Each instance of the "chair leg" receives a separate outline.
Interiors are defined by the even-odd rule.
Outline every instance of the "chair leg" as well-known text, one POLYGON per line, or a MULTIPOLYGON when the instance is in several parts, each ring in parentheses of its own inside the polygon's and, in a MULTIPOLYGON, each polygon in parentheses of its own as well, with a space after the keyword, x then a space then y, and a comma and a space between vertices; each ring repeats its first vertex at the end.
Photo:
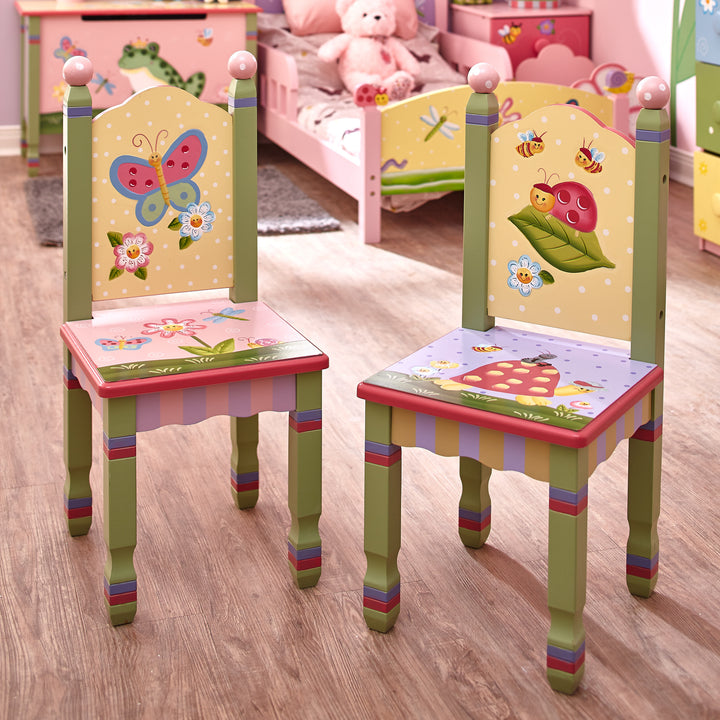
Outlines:
POLYGON ((548 565, 548 600, 551 622, 547 643, 547 676, 553 690, 571 694, 577 689, 585 671, 585 632, 582 617, 586 596, 587 536, 587 492, 588 488, 587 451, 553 446, 550 457, 550 478, 548 565))
POLYGON ((301 374, 296 377, 296 410, 290 413, 288 436, 288 502, 291 518, 291 524, 288 536, 288 556, 289 566, 295 582, 300 589, 316 585, 320 577, 322 560, 321 553, 321 542, 318 526, 322 508, 322 395, 321 372, 301 374))
POLYGON ((649 597, 657 582, 658 570, 659 542, 657 528, 660 506, 662 439, 661 432, 662 426, 660 420, 651 422, 639 429, 629 442, 628 494, 627 505, 627 513, 629 525, 629 536, 627 545, 626 580, 629 591, 636 596, 649 597))
POLYGON ((259 465, 257 451, 259 433, 258 429, 259 423, 257 414, 249 417, 231 417, 231 441, 232 445, 231 464, 231 491, 235 505, 240 509, 250 509, 256 505, 259 493, 259 465))
POLYGON ((81 388, 77 379, 66 366, 65 373, 64 402, 64 456, 66 471, 66 478, 64 488, 64 503, 68 529, 71 536, 87 535, 92 523, 92 494, 89 478, 92 461, 92 405, 88 394, 81 388))
POLYGON ((133 555, 136 544, 136 447, 135 424, 135 397, 104 400, 103 412, 104 428, 104 533, 107 550, 107 557, 104 570, 106 607, 112 625, 118 625, 133 622, 137 607, 137 578, 133 563, 133 555))
POLYGON ((366 402, 365 485, 364 510, 364 546, 367 562, 363 593, 364 618, 369 628, 381 632, 388 632, 395 623, 400 611, 400 577, 397 565, 397 559, 401 542, 401 448, 389 442, 392 408, 366 402))
POLYGON ((482 546, 488 538, 491 527, 491 504, 489 492, 489 482, 492 469, 471 458, 461 456, 459 464, 459 469, 462 486, 462 493, 459 505, 459 533, 462 541, 467 547, 478 548, 482 546))

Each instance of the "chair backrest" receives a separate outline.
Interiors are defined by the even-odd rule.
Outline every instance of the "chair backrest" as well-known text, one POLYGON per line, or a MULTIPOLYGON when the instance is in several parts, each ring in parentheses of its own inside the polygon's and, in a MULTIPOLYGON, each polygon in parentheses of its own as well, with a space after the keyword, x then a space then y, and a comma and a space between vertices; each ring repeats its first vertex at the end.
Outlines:
POLYGON ((669 122, 662 108, 668 99, 668 86, 657 78, 646 78, 637 93, 645 109, 639 114, 637 143, 605 126, 590 113, 571 105, 551 105, 498 128, 498 103, 492 91, 497 85, 497 74, 486 64, 472 69, 468 79, 473 91, 467 109, 464 266, 463 271, 463 326, 484 330, 494 325, 494 316, 631 341, 633 357, 657 363, 662 362, 665 295, 665 258, 669 149, 669 122))
POLYGON ((90 318, 92 301, 223 288, 230 288, 230 298, 236 302, 257 300, 257 187, 255 58, 243 51, 234 54, 229 62, 228 110, 200 100, 182 89, 166 86, 149 88, 92 118, 91 96, 86 86, 94 74, 88 58, 71 58, 62 70, 68 86, 64 102, 64 188, 65 320, 90 318))

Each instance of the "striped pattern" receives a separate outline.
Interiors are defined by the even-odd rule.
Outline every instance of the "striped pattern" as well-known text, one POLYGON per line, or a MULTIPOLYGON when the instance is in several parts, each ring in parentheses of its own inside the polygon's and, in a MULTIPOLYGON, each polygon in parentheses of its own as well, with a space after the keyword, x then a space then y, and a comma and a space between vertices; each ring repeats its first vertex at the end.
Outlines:
POLYGON ((641 556, 628 553, 626 557, 626 574, 650 580, 658 574, 659 560, 659 552, 652 558, 646 558, 641 556))
POLYGON ((131 458, 136 456, 136 435, 113 437, 109 437, 103 432, 103 449, 105 454, 109 460, 114 460, 118 459, 131 458))
POLYGON ((80 389, 81 385, 77 377, 73 373, 72 371, 65 367, 63 367, 63 379, 65 387, 69 390, 80 389))
POLYGON ((113 584, 109 584, 106 578, 104 580, 104 592, 106 600, 110 606, 121 605, 137 601, 137 581, 135 580, 113 584))
POLYGON ((28 38, 29 44, 34 45, 39 45, 40 43, 40 38, 39 34, 34 34, 28 33, 28 38))
POLYGON ((231 470, 231 485, 233 490, 239 493, 259 489, 259 471, 252 471, 238 474, 235 470, 231 470))
MULTIPOLYGON (((421 413, 399 408, 393 408, 391 437, 394 445, 406 447, 421 447, 440 455, 451 457, 459 456, 470 457, 492 468, 518 471, 542 481, 550 482, 550 443, 421 413)), ((630 409, 588 445, 588 474, 611 455, 616 446, 624 439, 632 436, 650 417, 650 396, 648 395, 630 409)))
POLYGON ((660 131, 652 130, 646 130, 638 129, 636 132, 636 141, 655 142, 664 142, 669 140, 671 135, 670 129, 660 131))
POLYGON ((586 509, 588 504, 588 485, 586 484, 577 492, 575 492, 550 486, 549 491, 549 509, 561 513, 576 516, 586 509))
POLYGON ((401 460, 401 449, 398 445, 392 444, 385 444, 372 441, 366 440, 365 445, 365 461, 376 465, 380 465, 384 467, 390 467, 401 460))
POLYGON ((575 651, 565 649, 547 644, 547 668, 562 671, 573 675, 580 671, 585 661, 585 642, 575 651))
POLYGON ((388 613, 400 603, 400 584, 399 582, 392 588, 386 592, 377 589, 366 585, 363 588, 363 607, 383 613, 388 613))
POLYGON ((631 436, 635 439, 651 442, 653 442, 659 438, 662 434, 663 417, 662 415, 657 418, 646 423, 638 428, 636 432, 631 436))
POLYGON ((296 571, 302 571, 321 567, 321 546, 317 546, 309 548, 298 550, 293 546, 291 542, 288 542, 288 559, 290 563, 296 571))
POLYGON ((64 115, 68 118, 86 118, 92 116, 92 107, 88 105, 89 106, 80 106, 70 107, 65 105, 63 108, 64 115))
POLYGON ((72 519, 92 516, 92 497, 72 498, 65 496, 64 501, 65 514, 68 519, 72 519))
POLYGON ((559 3, 558 0, 509 0, 509 7, 515 9, 521 9, 542 10, 553 9, 557 8, 559 3))
POLYGON ((473 125, 489 126, 498 122, 499 118, 498 112, 490 115, 482 115, 470 113, 466 113, 466 124, 473 125))
POLYGON ((459 527, 472 531, 480 532, 489 526, 491 522, 491 506, 489 506, 480 513, 468 510, 459 507, 459 527))
POLYGON ((314 409, 312 410, 298 411, 292 410, 289 414, 289 424, 292 429, 299 433, 321 429, 322 425, 322 413, 321 409, 314 409))
POLYGON ((235 98, 229 95, 228 96, 228 106, 237 109, 242 108, 257 107, 257 97, 245 98, 235 98))

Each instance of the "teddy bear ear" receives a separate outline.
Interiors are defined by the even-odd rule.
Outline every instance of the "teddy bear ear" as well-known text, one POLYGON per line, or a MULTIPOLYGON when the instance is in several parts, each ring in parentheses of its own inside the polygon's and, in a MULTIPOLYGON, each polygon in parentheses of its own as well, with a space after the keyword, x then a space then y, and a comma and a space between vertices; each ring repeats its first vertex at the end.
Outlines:
POLYGON ((339 17, 343 18, 342 17, 350 6, 356 1, 354 0, 336 0, 335 9, 339 17))

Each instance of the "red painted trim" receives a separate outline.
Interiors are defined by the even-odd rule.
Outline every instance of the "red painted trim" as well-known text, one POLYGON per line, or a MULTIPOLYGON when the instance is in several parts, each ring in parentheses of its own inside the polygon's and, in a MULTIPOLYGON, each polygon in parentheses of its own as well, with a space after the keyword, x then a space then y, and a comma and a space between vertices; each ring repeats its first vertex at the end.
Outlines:
POLYGON ((472 531, 481 531, 490 525, 491 521, 491 517, 489 516, 480 522, 460 517, 458 523, 458 527, 472 531))
POLYGON ((367 462, 385 467, 389 467, 401 460, 401 448, 388 456, 367 451, 365 453, 365 462, 367 462))
POLYGON ((585 661, 585 653, 583 653, 581 657, 573 663, 549 656, 547 658, 547 668, 552 669, 559 670, 566 673, 575 674, 582 667, 585 661))
POLYGON ((363 597, 363 607, 385 613, 389 612, 400 603, 400 594, 398 594, 388 601, 385 602, 368 597, 363 597))
POLYGON ((109 595, 105 590, 105 597, 107 602, 111 606, 119 605, 137 601, 137 591, 130 591, 130 592, 113 595, 109 595))
POLYGON ((298 571, 306 570, 321 567, 322 560, 321 556, 308 558, 299 560, 294 557, 291 552, 288 552, 288 559, 292 566, 298 571))
POLYGON ((65 512, 68 519, 72 519, 84 517, 92 517, 92 506, 86 506, 88 507, 74 508, 65 508, 65 512))
POLYGON ((18 0, 15 4, 17 10, 21 16, 70 16, 89 15, 93 16, 114 15, 156 15, 160 16, 170 14, 204 15, 209 14, 246 14, 262 12, 261 8, 251 4, 230 3, 226 5, 198 3, 191 5, 185 2, 179 7, 161 3, 146 3, 134 5, 128 5, 118 2, 118 7, 113 7, 113 3, 106 3, 104 7, 99 7, 94 2, 63 5, 47 3, 43 0, 38 1, 18 0))
POLYGON ((630 565, 626 565, 626 574, 645 579, 651 579, 658 573, 659 565, 655 564, 652 568, 646 568, 630 565))
POLYGON ((322 429, 322 420, 312 420, 301 422, 297 422, 291 415, 289 418, 289 426, 295 431, 299 433, 307 432, 308 431, 322 429))
POLYGON ((259 490, 259 480, 257 481, 239 484, 237 483, 231 477, 231 486, 237 493, 255 490, 259 490))
POLYGON ((574 516, 578 515, 588 507, 588 498, 586 495, 577 505, 555 499, 550 499, 549 504, 549 508, 550 510, 574 516))
POLYGON ((357 394, 362 399, 380 404, 430 415, 454 421, 572 448, 585 448, 616 422, 631 408, 660 383, 663 378, 663 370, 657 366, 646 376, 584 428, 578 431, 545 425, 531 421, 427 398, 369 384, 364 382, 359 384, 357 394))
POLYGON ((325 369, 329 366, 329 359, 324 353, 300 358, 292 358, 225 368, 201 370, 176 375, 107 382, 103 379, 95 365, 72 333, 63 325, 60 333, 68 349, 79 364, 95 392, 102 398, 115 398, 213 385, 312 372, 325 369))
POLYGON ((136 457, 136 446, 122 447, 113 449, 109 448, 104 443, 103 447, 104 453, 110 461, 112 460, 136 457))
POLYGON ((632 437, 634 439, 650 442, 653 442, 659 438, 662 434, 662 430, 663 426, 661 424, 653 430, 649 430, 640 428, 636 431, 632 437))

